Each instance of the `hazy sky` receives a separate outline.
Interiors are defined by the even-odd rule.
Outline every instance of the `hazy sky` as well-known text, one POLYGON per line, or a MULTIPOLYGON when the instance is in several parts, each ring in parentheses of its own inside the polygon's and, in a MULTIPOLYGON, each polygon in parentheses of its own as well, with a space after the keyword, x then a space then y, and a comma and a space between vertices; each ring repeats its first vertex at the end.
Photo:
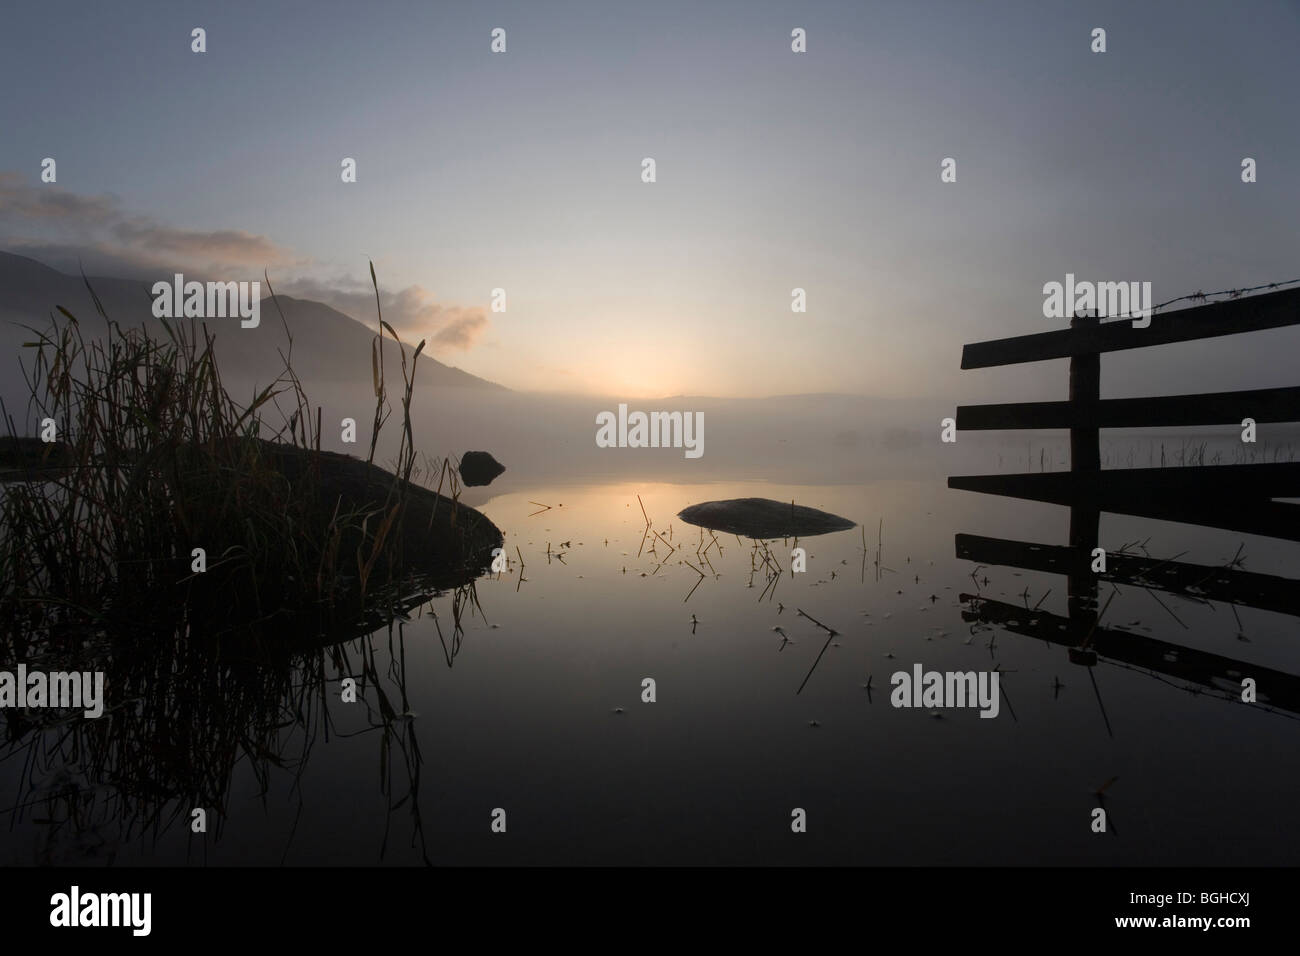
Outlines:
MULTIPOLYGON (((608 392, 633 397, 693 393, 740 395, 833 391, 902 396, 981 389, 957 373, 961 343, 1053 327, 1041 314, 1043 282, 1079 278, 1152 281, 1155 299, 1300 276, 1299 4, 1283 0, 1134 2, 648 2, 168 3, 11 4, 0 40, 0 247, 59 264, 80 253, 91 271, 154 275, 173 262, 254 279, 265 266, 280 289, 347 304, 371 258, 407 327, 455 328, 437 358, 512 387, 608 392), (508 312, 484 315, 494 286, 507 289, 508 312), (58 185, 40 183, 40 161, 57 158, 58 185), (489 52, 491 28, 507 30, 507 53, 489 52), (358 183, 340 182, 342 158, 357 159, 358 183), (940 183, 942 158, 957 159, 957 183, 940 183), (1258 183, 1241 183, 1240 161, 1257 159, 1258 183), (807 289, 808 313, 790 312, 794 286, 807 289), (207 53, 191 53, 190 30, 207 29, 207 53), (807 53, 790 52, 792 28, 807 29, 807 53), (1090 52, 1092 28, 1107 29, 1107 53, 1090 52), (657 183, 641 182, 642 157, 657 160, 657 183)), ((1234 370, 1262 380, 1288 372, 1275 347, 1242 352, 1234 370)))

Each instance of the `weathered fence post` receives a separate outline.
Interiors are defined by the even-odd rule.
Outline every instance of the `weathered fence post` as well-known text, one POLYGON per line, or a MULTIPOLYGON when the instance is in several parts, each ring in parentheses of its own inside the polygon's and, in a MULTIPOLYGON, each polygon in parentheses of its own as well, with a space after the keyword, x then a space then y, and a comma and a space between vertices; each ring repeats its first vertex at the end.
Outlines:
MULTIPOLYGON (((1099 511, 1097 499, 1100 469, 1099 428, 1100 396, 1100 352, 1093 351, 1071 357, 1069 371, 1069 399, 1072 418, 1070 430, 1070 466, 1076 482, 1076 496, 1071 506, 1069 540, 1075 555, 1074 573, 1068 576, 1068 601, 1071 620, 1078 623, 1082 629, 1089 629, 1096 621, 1098 581, 1091 569, 1093 550, 1098 547, 1099 527, 1099 511)), ((1078 315, 1071 320, 1071 328, 1081 330, 1094 328, 1100 324, 1097 315, 1078 315)))
MULTIPOLYGON (((1099 436, 1100 370, 1100 353, 1096 351, 1070 358, 1069 377, 1069 399, 1075 419, 1070 429, 1071 451, 1071 470, 1077 472, 1095 472, 1100 470, 1099 436)), ((1097 315, 1079 315, 1071 320, 1071 329, 1093 329, 1100 324, 1097 315)))

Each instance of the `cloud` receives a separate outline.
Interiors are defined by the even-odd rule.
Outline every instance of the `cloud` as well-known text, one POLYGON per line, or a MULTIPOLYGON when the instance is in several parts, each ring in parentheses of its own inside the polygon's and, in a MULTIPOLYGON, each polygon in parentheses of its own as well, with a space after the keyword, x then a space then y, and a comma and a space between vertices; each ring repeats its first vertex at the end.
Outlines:
MULTIPOLYGON (((346 275, 327 281, 300 274, 312 262, 264 236, 240 230, 194 230, 172 227, 148 217, 128 214, 115 196, 82 196, 51 184, 30 185, 17 173, 0 171, 0 242, 6 248, 66 272, 154 280, 179 271, 197 278, 259 277, 264 269, 271 269, 275 291, 324 303, 360 321, 373 323, 375 302, 370 283, 346 275), (276 271, 290 275, 283 280, 274 276, 276 271)), ((430 351, 467 350, 474 346, 490 325, 484 308, 439 304, 431 292, 416 284, 396 291, 379 293, 384 318, 407 341, 427 340, 430 351)))
POLYGON ((114 196, 82 196, 52 184, 28 185, 18 173, 0 172, 0 226, 8 247, 61 268, 84 266, 87 271, 146 278, 177 269, 198 274, 216 275, 307 263, 266 237, 239 230, 185 230, 164 225, 149 217, 128 215, 114 196))
POLYGON ((193 231, 167 227, 142 218, 134 218, 113 224, 112 231, 115 237, 134 249, 142 249, 157 255, 213 261, 234 265, 254 266, 265 268, 294 261, 288 252, 265 237, 240 230, 193 231))
POLYGON ((90 276, 107 276, 151 281, 169 277, 178 270, 197 278, 242 278, 246 274, 249 279, 260 278, 262 269, 219 261, 180 262, 176 257, 143 250, 130 249, 120 244, 106 241, 89 242, 4 238, 0 243, 6 251, 26 256, 65 273, 76 274, 83 269, 90 276))
POLYGON ((35 222, 70 222, 80 225, 104 223, 113 220, 116 201, 111 197, 84 197, 52 185, 36 187, 25 184, 20 174, 0 171, 0 219, 23 219, 35 222))
MULTIPOLYGON (((406 340, 414 342, 427 338, 430 351, 468 350, 476 343, 489 324, 484 308, 447 305, 437 302, 432 293, 417 284, 393 292, 385 292, 381 287, 379 300, 384 319, 406 340)), ((374 288, 356 279, 340 278, 332 281, 301 279, 276 284, 276 289, 292 296, 320 301, 362 322, 373 322, 375 315, 374 288)))
POLYGON ((481 308, 457 311, 466 313, 453 319, 435 333, 430 347, 438 351, 448 348, 468 350, 487 328, 488 320, 481 308))

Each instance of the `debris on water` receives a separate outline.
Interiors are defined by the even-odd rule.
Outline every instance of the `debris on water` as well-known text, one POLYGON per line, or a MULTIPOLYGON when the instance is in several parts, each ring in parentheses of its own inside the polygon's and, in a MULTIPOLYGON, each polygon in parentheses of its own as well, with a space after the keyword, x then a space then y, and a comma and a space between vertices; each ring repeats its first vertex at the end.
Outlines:
POLYGON ((1100 786, 1094 790, 1093 795, 1099 797, 1103 796, 1106 789, 1118 780, 1118 776, 1113 776, 1100 786))

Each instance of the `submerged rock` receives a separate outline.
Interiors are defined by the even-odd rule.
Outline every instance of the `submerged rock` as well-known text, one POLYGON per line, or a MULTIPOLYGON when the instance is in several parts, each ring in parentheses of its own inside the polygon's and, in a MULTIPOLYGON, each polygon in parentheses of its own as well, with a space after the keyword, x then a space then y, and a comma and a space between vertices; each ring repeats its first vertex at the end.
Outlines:
POLYGON ((466 486, 486 486, 506 470, 491 454, 483 451, 468 451, 462 456, 459 469, 462 480, 466 486))
POLYGON ((760 539, 818 535, 852 528, 857 525, 848 519, 809 507, 760 498, 742 498, 700 503, 689 507, 678 513, 678 517, 688 523, 714 530, 760 539))

